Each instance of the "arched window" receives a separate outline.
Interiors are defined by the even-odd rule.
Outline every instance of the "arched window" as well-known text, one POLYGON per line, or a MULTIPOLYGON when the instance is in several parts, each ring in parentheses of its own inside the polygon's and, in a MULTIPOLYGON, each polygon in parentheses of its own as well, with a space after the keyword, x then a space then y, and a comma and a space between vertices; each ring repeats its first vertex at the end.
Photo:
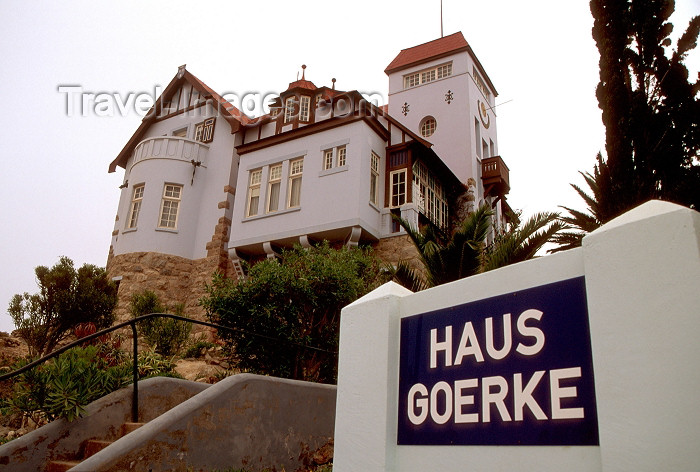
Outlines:
POLYGON ((431 116, 427 116, 421 121, 420 128, 421 135, 426 138, 431 136, 435 132, 437 124, 435 118, 431 116))

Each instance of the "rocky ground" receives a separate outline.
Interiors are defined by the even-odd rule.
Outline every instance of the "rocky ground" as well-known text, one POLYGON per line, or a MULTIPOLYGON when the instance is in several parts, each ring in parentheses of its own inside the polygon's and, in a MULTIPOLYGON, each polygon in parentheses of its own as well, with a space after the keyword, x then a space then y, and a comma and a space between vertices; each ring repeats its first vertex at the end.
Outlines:
MULTIPOLYGON (((28 355, 28 349, 23 340, 4 332, 0 332, 0 373, 4 373, 9 370, 9 366, 28 355)), ((35 425, 18 415, 6 415, 0 410, 0 445, 8 440, 18 437, 36 428, 35 425)), ((0 382, 0 398, 5 398, 12 394, 12 389, 10 381, 0 382)))

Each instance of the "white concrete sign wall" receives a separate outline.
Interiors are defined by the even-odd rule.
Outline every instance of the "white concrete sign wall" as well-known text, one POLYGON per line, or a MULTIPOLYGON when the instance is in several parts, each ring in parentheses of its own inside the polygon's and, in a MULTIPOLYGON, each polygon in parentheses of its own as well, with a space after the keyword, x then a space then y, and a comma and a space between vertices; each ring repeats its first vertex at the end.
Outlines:
POLYGON ((700 410, 696 401, 700 386, 700 342, 700 213, 668 203, 653 200, 627 213, 584 238, 582 248, 518 264, 414 294, 396 284, 388 283, 342 310, 334 468, 338 472, 420 471, 447 470, 495 472, 500 471, 697 471, 700 463, 700 410))

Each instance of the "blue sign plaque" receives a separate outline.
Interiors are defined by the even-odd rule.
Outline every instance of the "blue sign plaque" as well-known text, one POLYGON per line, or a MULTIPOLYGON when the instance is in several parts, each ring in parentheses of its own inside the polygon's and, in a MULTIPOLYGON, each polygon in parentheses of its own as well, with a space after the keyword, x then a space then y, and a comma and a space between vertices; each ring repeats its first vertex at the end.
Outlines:
POLYGON ((584 276, 554 283, 404 318, 401 323, 398 437, 398 445, 599 445, 592 359, 584 276))

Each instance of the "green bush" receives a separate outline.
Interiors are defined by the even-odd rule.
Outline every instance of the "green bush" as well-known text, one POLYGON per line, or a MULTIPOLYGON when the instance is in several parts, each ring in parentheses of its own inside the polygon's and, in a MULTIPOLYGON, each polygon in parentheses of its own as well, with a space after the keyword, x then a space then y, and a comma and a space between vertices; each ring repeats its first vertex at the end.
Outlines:
POLYGON ((70 336, 77 324, 92 322, 98 330, 110 326, 114 319, 113 310, 117 302, 117 286, 107 276, 105 269, 89 264, 85 264, 76 270, 73 261, 66 257, 61 257, 59 262, 51 268, 40 266, 34 268, 40 291, 32 295, 27 293, 14 295, 9 304, 8 311, 17 329, 18 335, 26 341, 31 356, 41 356, 50 352, 63 340, 70 336))
MULTIPOLYGON (((69 422, 83 415, 85 406, 101 397, 130 384, 133 380, 133 369, 132 360, 122 351, 108 344, 101 344, 93 346, 76 347, 45 363, 19 375, 14 382, 13 393, 0 402, 0 406, 4 413, 18 412, 27 416, 38 425, 43 417, 49 421, 59 418, 66 418, 69 422)), ((181 378, 174 370, 175 364, 173 360, 151 351, 139 353, 137 369, 139 379, 161 376, 181 378)), ((31 361, 25 360, 12 365, 12 370, 17 370, 31 361)))
POLYGON ((235 329, 234 332, 219 330, 219 337, 227 342, 229 350, 235 355, 236 367, 250 372, 309 381, 333 383, 336 377, 340 310, 345 306, 372 290, 386 280, 383 266, 370 249, 354 248, 333 249, 326 243, 309 249, 298 247, 283 252, 279 261, 265 260, 252 266, 246 279, 238 282, 215 275, 212 285, 207 287, 208 297, 201 301, 211 321, 235 329))
POLYGON ((181 376, 174 371, 175 363, 172 358, 167 358, 153 351, 139 352, 138 361, 138 371, 139 379, 143 379, 160 376, 182 378, 181 376))
MULTIPOLYGON (((129 363, 119 363, 112 366, 112 359, 109 354, 110 347, 102 345, 73 348, 48 362, 20 375, 15 382, 13 395, 5 400, 5 406, 11 409, 25 414, 37 424, 42 416, 51 421, 58 418, 64 418, 71 421, 82 415, 87 404, 111 392, 126 386, 131 380, 131 371, 129 363)), ((13 370, 26 365, 29 361, 22 361, 13 366, 13 370)))
POLYGON ((188 358, 197 358, 202 356, 201 349, 209 349, 213 347, 217 347, 215 343, 206 341, 199 339, 200 340, 193 341, 188 348, 184 351, 183 357, 188 358))
MULTIPOLYGON (((192 327, 191 323, 164 317, 147 319, 139 323, 139 327, 148 344, 158 353, 164 356, 172 356, 181 351, 188 341, 192 327)), ((169 311, 167 307, 161 303, 157 295, 148 289, 141 293, 134 294, 131 301, 131 313, 133 317, 141 316, 153 313, 165 313, 169 311)), ((172 309, 174 315, 183 316, 184 308, 183 304, 176 304, 172 309)))

